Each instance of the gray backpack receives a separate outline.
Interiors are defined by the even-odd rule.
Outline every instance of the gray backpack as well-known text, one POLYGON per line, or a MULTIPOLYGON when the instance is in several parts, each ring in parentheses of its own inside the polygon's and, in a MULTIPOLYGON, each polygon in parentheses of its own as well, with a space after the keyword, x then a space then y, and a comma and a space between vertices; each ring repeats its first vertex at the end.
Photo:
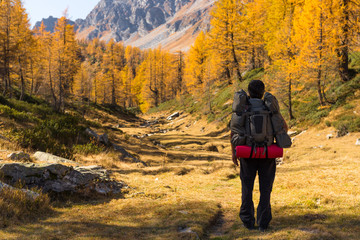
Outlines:
POLYGON ((253 98, 249 98, 244 90, 235 93, 234 98, 232 118, 230 124, 231 131, 234 133, 230 142, 235 146, 242 145, 251 145, 253 150, 261 146, 265 147, 265 150, 269 146, 274 143, 274 136, 275 136, 277 145, 282 148, 291 146, 291 140, 288 136, 284 128, 284 121, 279 111, 279 106, 276 98, 269 93, 265 93, 264 100, 253 98))

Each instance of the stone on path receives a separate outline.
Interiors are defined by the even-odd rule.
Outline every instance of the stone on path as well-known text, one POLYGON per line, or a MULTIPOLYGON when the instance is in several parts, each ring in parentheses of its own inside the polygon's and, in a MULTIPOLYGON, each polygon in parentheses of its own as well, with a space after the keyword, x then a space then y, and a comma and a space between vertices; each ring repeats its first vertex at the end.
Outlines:
POLYGON ((360 138, 358 139, 357 140, 355 144, 356 146, 360 146, 360 138))
POLYGON ((169 121, 174 119, 180 116, 180 113, 178 112, 176 112, 167 117, 167 121, 168 119, 169 121))
POLYGON ((328 140, 334 137, 333 134, 328 134, 326 137, 328 140))

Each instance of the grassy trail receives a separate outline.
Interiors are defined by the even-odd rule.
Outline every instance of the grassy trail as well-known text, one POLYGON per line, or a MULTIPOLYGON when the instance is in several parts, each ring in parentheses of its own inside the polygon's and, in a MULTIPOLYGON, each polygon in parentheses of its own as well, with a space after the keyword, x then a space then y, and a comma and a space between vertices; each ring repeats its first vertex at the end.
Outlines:
MULTIPOLYGON (((228 132, 217 129, 216 125, 194 120, 185 116, 168 123, 157 123, 147 127, 140 127, 140 123, 124 124, 121 130, 127 133, 127 142, 121 142, 117 132, 111 133, 111 138, 152 166, 148 167, 122 160, 110 161, 111 153, 81 158, 84 164, 99 164, 111 169, 114 177, 124 181, 131 187, 123 197, 84 200, 79 202, 56 203, 52 212, 40 219, 18 226, 12 226, 0 230, 0 239, 214 239, 360 239, 360 181, 358 175, 360 171, 360 161, 359 146, 354 145, 356 138, 360 137, 359 133, 339 138, 327 140, 326 136, 331 129, 316 129, 310 130, 296 137, 293 148, 286 150, 286 156, 283 164, 278 166, 272 197, 273 218, 270 229, 264 233, 246 230, 240 222, 238 216, 241 194, 241 187, 237 169, 231 162, 228 132), (141 136, 145 134, 151 135, 140 139, 134 136, 141 136)), ((258 184, 256 180, 254 192, 254 202, 256 207, 259 197, 258 184)))

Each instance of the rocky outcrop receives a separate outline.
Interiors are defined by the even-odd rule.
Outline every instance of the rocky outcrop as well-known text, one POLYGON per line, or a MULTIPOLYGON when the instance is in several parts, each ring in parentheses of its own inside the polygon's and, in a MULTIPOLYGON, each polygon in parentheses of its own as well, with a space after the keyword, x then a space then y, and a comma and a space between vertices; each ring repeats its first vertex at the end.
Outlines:
POLYGON ((88 135, 96 140, 96 141, 101 143, 107 146, 110 142, 107 134, 105 133, 101 135, 99 135, 94 131, 89 128, 88 127, 85 131, 88 135))
POLYGON ((73 167, 60 164, 46 164, 24 163, 8 163, 4 164, 0 164, 0 172, 6 181, 11 184, 15 184, 20 181, 29 188, 36 187, 41 188, 44 192, 55 193, 60 193, 69 192, 84 195, 91 193, 95 193, 104 195, 107 194, 113 194, 120 193, 123 188, 127 187, 125 183, 110 179, 107 171, 101 167, 97 166, 73 167))
MULTIPOLYGON (((99 38, 106 41, 113 39, 116 41, 123 41, 127 44, 143 48, 148 48, 155 47, 160 44, 163 46, 170 45, 186 35, 186 39, 194 39, 200 31, 210 29, 210 17, 209 13, 215 1, 213 0, 159 0, 155 1, 151 0, 101 0, 98 4, 84 20, 76 20, 76 24, 78 28, 77 35, 79 39, 88 39, 99 38)), ((193 42, 185 41, 188 46, 193 42)))
POLYGON ((144 166, 146 166, 148 165, 144 162, 135 157, 127 151, 122 147, 114 143, 111 143, 109 139, 108 140, 108 136, 106 133, 101 135, 98 134, 94 131, 89 128, 87 128, 86 131, 87 134, 92 137, 98 142, 105 145, 106 146, 112 146, 114 150, 121 153, 120 159, 122 160, 126 158, 129 158, 136 163, 140 163, 144 166))
POLYGON ((159 0, 155 1, 151 0, 101 0, 97 5, 84 20, 75 22, 79 25, 79 33, 86 31, 86 38, 90 39, 98 37, 103 38, 113 38, 117 41, 124 41, 130 38, 132 34, 138 32, 142 36, 146 34, 150 31, 165 23, 167 19, 171 17, 185 5, 191 1, 189 0, 159 0))
MULTIPOLYGON (((85 19, 78 19, 74 22, 69 19, 69 23, 74 26, 78 39, 88 39, 99 38, 105 41, 112 39, 116 41, 122 41, 129 45, 136 46, 143 49, 148 48, 154 48, 160 45, 166 49, 175 51, 180 50, 187 50, 193 42, 200 31, 206 31, 210 29, 210 12, 216 0, 118 0, 101 0, 87 16, 85 19)), ((51 16, 36 23, 34 27, 39 27, 43 21, 47 31, 53 32, 56 23, 58 19, 51 16)))
MULTIPOLYGON (((42 22, 45 26, 45 30, 52 33, 54 30, 56 23, 58 20, 58 18, 54 18, 53 16, 49 16, 48 18, 44 18, 40 21, 36 22, 34 28, 40 28, 42 22)), ((75 31, 77 30, 77 26, 74 21, 68 20, 68 23, 71 25, 75 26, 75 31)))

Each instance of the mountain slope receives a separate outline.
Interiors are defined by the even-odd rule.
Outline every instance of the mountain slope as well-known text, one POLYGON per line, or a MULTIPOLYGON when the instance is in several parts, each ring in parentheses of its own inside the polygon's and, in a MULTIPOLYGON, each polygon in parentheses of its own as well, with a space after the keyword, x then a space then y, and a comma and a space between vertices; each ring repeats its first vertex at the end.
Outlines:
MULTIPOLYGON (((35 23, 34 28, 40 28, 42 22, 43 24, 44 22, 45 28, 46 26, 45 30, 49 32, 54 32, 54 30, 56 23, 58 20, 58 18, 54 18, 53 16, 49 16, 48 18, 44 18, 40 21, 36 22, 36 25, 35 23)), ((75 32, 77 28, 74 21, 69 20, 68 23, 71 25, 75 25, 75 32)))
POLYGON ((197 35, 200 31, 208 29, 210 20, 209 13, 214 3, 214 0, 160 0, 156 1, 150 0, 101 0, 98 4, 84 20, 76 20, 76 24, 78 28, 77 34, 79 39, 92 39, 98 37, 102 40, 108 41, 113 38, 116 41, 123 41, 127 44, 137 46, 141 48, 153 48, 160 44, 165 48, 172 50, 185 50, 190 46, 197 35))

